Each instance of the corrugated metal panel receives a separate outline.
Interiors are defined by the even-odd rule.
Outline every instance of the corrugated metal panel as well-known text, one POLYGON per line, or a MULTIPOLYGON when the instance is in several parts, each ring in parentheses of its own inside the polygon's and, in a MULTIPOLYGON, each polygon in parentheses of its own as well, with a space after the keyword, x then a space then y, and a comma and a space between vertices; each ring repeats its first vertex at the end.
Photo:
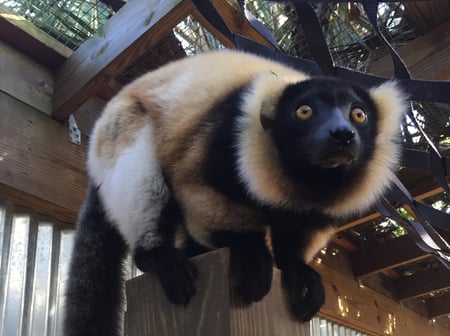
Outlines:
POLYGON ((0 203, 0 317, 0 336, 62 336, 61 325, 62 308, 64 301, 63 293, 73 238, 73 230, 66 227, 57 222, 37 216, 27 209, 13 207, 5 203, 0 203))
MULTIPOLYGON (((0 201, 0 336, 62 336, 62 320, 65 301, 64 295, 71 252, 73 245, 74 230, 54 220, 38 216, 29 210, 12 206, 0 201)), ((126 277, 131 278, 140 274, 129 256, 125 264, 126 277)))
POLYGON ((317 318, 312 319, 310 323, 310 335, 313 336, 368 336, 370 335, 355 330, 329 321, 328 320, 316 317, 317 318))

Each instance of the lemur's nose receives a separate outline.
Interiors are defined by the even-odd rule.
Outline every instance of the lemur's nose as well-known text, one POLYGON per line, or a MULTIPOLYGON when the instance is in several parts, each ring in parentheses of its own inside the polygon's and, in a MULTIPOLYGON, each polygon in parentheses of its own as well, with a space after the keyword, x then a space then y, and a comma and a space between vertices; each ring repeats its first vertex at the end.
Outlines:
POLYGON ((332 139, 337 143, 342 146, 347 146, 351 144, 354 140, 355 136, 355 132, 352 130, 348 128, 344 127, 341 127, 330 131, 329 133, 332 139))

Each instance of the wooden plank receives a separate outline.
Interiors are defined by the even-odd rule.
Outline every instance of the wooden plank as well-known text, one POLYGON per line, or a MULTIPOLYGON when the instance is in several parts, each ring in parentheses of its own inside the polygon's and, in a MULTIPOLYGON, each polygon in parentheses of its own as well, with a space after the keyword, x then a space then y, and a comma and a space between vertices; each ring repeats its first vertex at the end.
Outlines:
MULTIPOLYGON (((128 308, 126 325, 128 336, 153 335, 163 336, 174 335, 184 335, 209 336, 213 334, 223 336, 304 336, 309 335, 309 325, 296 322, 290 317, 282 290, 279 270, 275 268, 272 289, 261 302, 248 306, 241 305, 233 293, 229 293, 229 281, 227 277, 227 265, 229 261, 227 250, 223 249, 192 259, 199 267, 200 276, 196 296, 192 304, 185 307, 168 304, 161 287, 156 279, 148 274, 127 282, 128 308), (187 326, 193 322, 192 329, 187 326), (135 330, 134 324, 140 325, 135 330)), ((326 292, 326 303, 320 311, 319 316, 376 336, 392 335, 397 336, 405 335, 414 336, 441 336, 448 335, 449 330, 433 323, 429 323, 428 319, 402 306, 397 302, 382 295, 366 287, 360 287, 357 281, 352 278, 334 270, 323 263, 316 263, 314 266, 322 275, 326 292)))
POLYGON ((129 280, 126 284, 127 308, 125 326, 125 335, 131 336, 146 335, 171 336, 185 336, 185 310, 183 306, 173 305, 169 303, 159 282, 152 274, 145 274, 136 278, 129 280))
POLYGON ((68 217, 74 219, 83 200, 87 183, 85 167, 86 151, 85 145, 79 146, 69 143, 67 127, 7 95, 0 92, 0 186, 0 198, 7 198, 13 203, 35 200, 31 204, 40 204, 39 209, 33 209, 42 214, 53 216, 66 222, 68 217), (42 209, 56 209, 57 213, 43 213, 42 209))
POLYGON ((440 318, 438 317, 450 316, 450 293, 447 293, 435 298, 431 298, 426 300, 426 305, 427 303, 429 317, 433 319, 440 318))
POLYGON ((229 254, 227 250, 221 250, 198 256, 192 259, 194 263, 200 271, 196 284, 198 291, 186 308, 186 335, 192 335, 205 336, 213 334, 219 336, 230 336, 230 300, 228 270, 229 254))
POLYGON ((357 219, 345 224, 340 226, 337 228, 337 232, 341 232, 352 228, 357 226, 374 220, 381 216, 382 215, 378 212, 371 214, 357 219))
POLYGON ((79 129, 80 129, 81 133, 87 136, 90 136, 93 127, 96 121, 101 114, 107 102, 104 100, 96 96, 93 96, 85 102, 74 112, 74 116, 79 129))
POLYGON ((334 270, 323 263, 314 266, 317 271, 322 275, 326 292, 326 301, 319 314, 320 316, 367 333, 371 335, 383 336, 387 335, 400 336, 406 335, 411 336, 449 336, 449 330, 439 325, 431 323, 428 319, 402 306, 396 301, 386 297, 367 287, 359 285, 358 281, 341 273, 334 270))
POLYGON ((397 278, 394 282, 397 294, 397 299, 402 300, 409 299, 426 295, 439 290, 444 290, 450 288, 450 271, 442 267, 420 272, 411 276, 397 278))
POLYGON ((6 44, 0 41, 0 91, 12 96, 24 103, 38 110, 47 114, 51 114, 52 106, 53 82, 53 74, 43 66, 6 44))
POLYGON ((168 1, 148 0, 135 0, 126 4, 93 36, 83 43, 65 63, 58 72, 55 79, 55 91, 53 111, 53 117, 59 120, 64 120, 85 101, 93 95, 100 87, 109 82, 147 51, 160 39, 164 36, 178 23, 191 13, 193 6, 190 1, 172 0, 168 1))
MULTIPOLYGON (((398 49, 399 54, 406 64, 411 73, 414 78, 427 79, 434 79, 441 72, 445 70, 450 70, 450 57, 447 57, 450 53, 450 22, 446 22, 424 35, 419 37, 403 46, 398 49)), ((369 72, 378 75, 390 77, 393 73, 393 68, 390 55, 387 55, 373 63, 369 68, 369 72)))
POLYGON ((430 256, 424 252, 406 235, 389 241, 367 250, 355 252, 352 256, 352 261, 354 276, 358 278, 380 272, 384 270, 392 268, 423 259, 430 256))
POLYGON ((150 274, 145 274, 126 283, 127 295, 126 332, 128 336, 148 335, 169 336, 187 335, 206 336, 212 335, 210 330, 214 330, 214 335, 221 336, 230 336, 230 318, 229 314, 230 306, 230 301, 228 277, 228 253, 225 249, 196 257, 192 260, 201 271, 197 280, 197 293, 188 306, 170 304, 157 278, 150 274))
POLYGON ((448 1, 442 0, 438 1, 414 2, 404 2, 403 4, 405 8, 405 15, 406 17, 418 31, 419 33, 424 34, 443 23, 450 21, 450 6, 448 6, 448 1))
POLYGON ((11 11, 5 6, 0 3, 0 40, 5 42, 24 53, 49 69, 55 70, 72 54, 72 50, 61 43, 49 35, 21 16, 11 11))
POLYGON ((102 99, 106 101, 108 101, 114 97, 123 87, 120 83, 115 80, 111 80, 106 84, 98 89, 97 92, 97 96, 102 99))
MULTIPOLYGON (((212 3, 216 9, 221 15, 223 19, 232 33, 243 35, 255 41, 272 48, 274 47, 257 31, 253 27, 248 21, 237 5, 233 6, 229 1, 223 0, 211 0, 212 3)), ((193 13, 194 17, 226 46, 230 48, 234 48, 234 41, 230 41, 224 36, 213 26, 196 10, 193 13)))

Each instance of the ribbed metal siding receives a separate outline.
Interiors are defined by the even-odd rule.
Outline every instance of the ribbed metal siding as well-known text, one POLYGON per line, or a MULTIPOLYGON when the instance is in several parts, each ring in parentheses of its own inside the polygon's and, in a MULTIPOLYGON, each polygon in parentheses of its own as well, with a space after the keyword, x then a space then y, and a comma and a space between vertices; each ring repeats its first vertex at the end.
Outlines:
POLYGON ((73 229, 56 222, 36 215, 26 209, 13 207, 4 203, 0 203, 0 249, 1 253, 0 266, 0 336, 56 336, 62 335, 61 326, 62 309, 64 304, 64 291, 68 264, 72 247, 73 229))
POLYGON ((310 335, 313 336, 368 336, 370 335, 355 330, 329 321, 328 320, 316 317, 310 323, 310 335))
MULTIPOLYGON (((37 215, 27 209, 14 207, 5 202, 0 201, 0 336, 62 336, 62 321, 64 310, 64 295, 74 234, 73 226, 64 225, 54 220, 37 215)), ((129 257, 125 264, 125 272, 127 279, 141 274, 129 257)))

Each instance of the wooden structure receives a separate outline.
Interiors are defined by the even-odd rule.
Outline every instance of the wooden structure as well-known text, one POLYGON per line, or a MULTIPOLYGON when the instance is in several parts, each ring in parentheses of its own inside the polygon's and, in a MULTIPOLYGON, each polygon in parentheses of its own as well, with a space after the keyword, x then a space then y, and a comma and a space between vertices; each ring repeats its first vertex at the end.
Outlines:
MULTIPOLYGON (((38 213, 52 216, 63 222, 74 223, 87 186, 85 166, 87 136, 102 107, 123 85, 117 78, 153 50, 171 33, 174 26, 189 16, 198 21, 226 46, 232 47, 232 43, 210 26, 189 0, 173 0, 161 1, 135 0, 125 4, 121 1, 108 1, 122 8, 94 35, 74 52, 0 5, 0 198, 15 204, 30 207, 38 213), (68 142, 68 128, 65 122, 71 114, 75 115, 83 134, 82 145, 76 145, 68 142)), ((429 255, 421 251, 407 235, 362 250, 345 235, 349 230, 362 227, 381 216, 374 211, 341 226, 333 244, 316 260, 321 262, 317 267, 324 276, 327 287, 327 303, 321 311, 322 316, 376 335, 388 334, 395 335, 444 335, 449 333, 450 299, 450 272, 432 262, 429 255), (409 276, 398 269, 419 262, 433 266, 409 276)), ((450 16, 447 21, 401 48, 399 52, 411 68, 414 75, 421 78, 436 79, 450 71, 449 40, 447 34, 450 16)), ((286 317, 283 312, 272 312, 281 307, 277 292, 273 292, 264 302, 247 309, 222 307, 233 332, 224 335, 254 334, 265 335, 257 330, 243 332, 244 322, 256 318, 264 311, 278 317, 267 320, 266 335, 273 328, 291 328, 291 324, 279 325, 286 317)), ((269 45, 249 24, 238 9, 225 0, 213 0, 215 5, 232 31, 250 37, 263 44, 269 45)), ((439 194, 443 191, 427 173, 404 171, 399 176, 417 199, 422 200, 439 194)), ((215 267, 213 274, 225 274, 226 252, 204 257, 205 267, 215 267)), ((386 75, 386 60, 382 59, 371 66, 371 72, 386 75)), ((144 286, 142 278, 129 282, 128 289, 132 302, 133 290, 138 286, 144 286)), ((226 291, 215 288, 214 293, 222 295, 226 303, 229 296, 226 275, 223 279, 226 291)), ((201 309, 211 298, 204 294, 197 308, 194 303, 189 309, 201 309)), ((134 321, 139 313, 131 305, 127 318, 134 321)), ((192 328, 204 328, 194 320, 192 328)), ((181 312, 173 310, 174 322, 181 312)), ((198 291, 208 288, 209 284, 205 283, 198 291)), ((153 298, 156 289, 149 289, 153 298)))
MULTIPOLYGON (((309 325, 295 322, 288 313, 281 288, 280 272, 275 268, 271 292, 262 301, 250 306, 244 306, 233 294, 228 276, 229 255, 227 249, 223 249, 193 258, 193 261, 201 271, 197 283, 197 292, 190 305, 184 306, 169 304, 157 279, 147 274, 138 277, 127 282, 127 311, 125 317, 125 334, 129 336, 151 335, 168 336, 180 336, 185 335, 208 336, 213 334, 219 336, 309 336, 309 325)), ((376 291, 360 285, 359 281, 351 279, 322 262, 316 263, 315 267, 323 276, 326 293, 326 303, 318 315, 344 325, 349 325, 358 330, 374 335, 444 336, 449 334, 449 330, 428 322, 426 318, 398 304, 391 299, 379 295, 376 291)))

